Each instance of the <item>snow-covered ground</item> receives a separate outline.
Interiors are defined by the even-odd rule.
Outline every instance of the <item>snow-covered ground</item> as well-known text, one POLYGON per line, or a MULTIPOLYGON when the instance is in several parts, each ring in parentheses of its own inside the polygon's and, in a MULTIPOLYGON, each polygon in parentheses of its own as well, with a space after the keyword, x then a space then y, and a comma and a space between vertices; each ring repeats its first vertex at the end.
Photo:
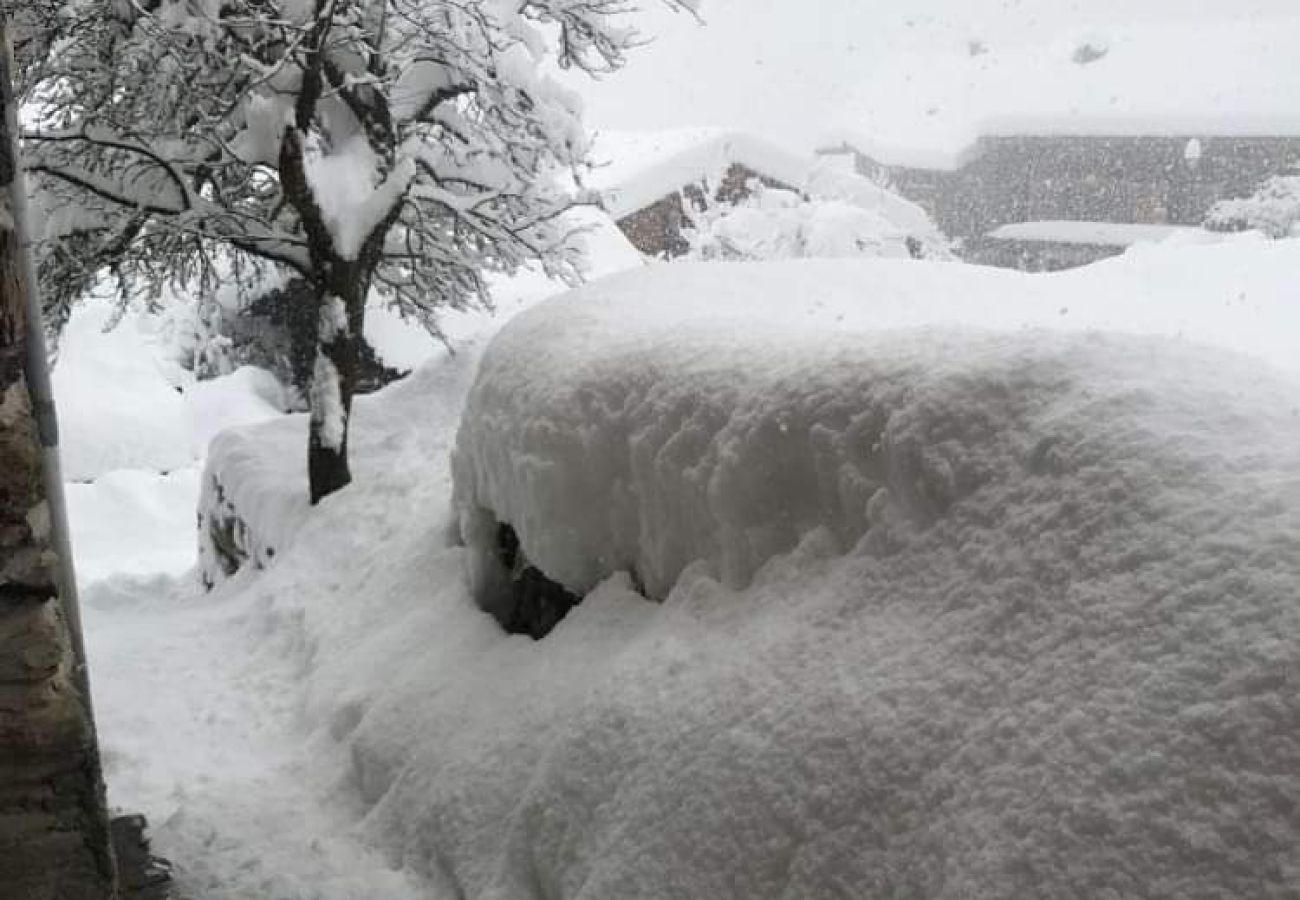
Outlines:
MULTIPOLYGON (((176 572, 193 559, 194 508, 172 509, 165 477, 146 488, 115 472, 86 486, 158 513, 147 552, 121 545, 122 568, 100 567, 117 540, 110 509, 81 501, 80 542, 88 637, 112 801, 145 812, 195 898, 874 896, 1284 896, 1300 875, 1295 691, 1300 477, 1295 285, 1300 242, 1240 239, 1209 245, 1172 241, 1068 273, 1040 277, 957 264, 823 261, 760 266, 666 265, 600 282, 516 320, 490 354, 490 369, 520 381, 497 405, 503 441, 524 435, 535 481, 511 486, 506 466, 464 494, 515 522, 550 520, 575 536, 555 550, 525 524, 529 557, 562 573, 565 552, 590 564, 574 586, 595 589, 543 642, 507 636, 473 604, 452 496, 449 455, 482 348, 503 319, 467 318, 456 325, 460 353, 438 352, 409 379, 357 404, 353 425, 356 484, 311 510, 302 500, 303 416, 290 416, 224 433, 209 464, 247 466, 230 480, 239 508, 282 549, 264 573, 243 572, 205 596, 176 572), (747 564, 735 569, 684 541, 724 531, 664 508, 677 562, 655 569, 662 605, 644 601, 617 567, 654 568, 610 553, 579 511, 614 512, 600 441, 620 440, 619 385, 648 384, 694 408, 700 428, 646 433, 670 475, 727 447, 742 455, 732 475, 752 477, 775 436, 821 424, 829 453, 876 427, 910 450, 920 519, 868 504, 861 529, 819 519, 820 501, 774 541, 746 532, 747 564), (882 420, 848 427, 830 414, 857 404, 882 420), (576 470, 585 478, 582 497, 546 492, 576 470), (587 426, 589 457, 568 453, 587 426), (797 410, 785 432, 764 427, 797 410), (727 421, 738 443, 715 439, 727 421)), ((481 387, 462 452, 490 438, 481 387)), ((549 289, 535 284, 501 304, 509 314, 528 307, 549 289)), ((799 493, 797 472, 783 467, 762 484, 799 493)), ((743 484, 719 479, 713 488, 724 512, 743 484)), ((857 496, 841 483, 824 496, 857 496)))
MULTIPOLYGON (((259 440, 258 462, 270 514, 296 528, 307 509, 303 468, 306 444, 300 417, 285 417, 280 387, 269 373, 248 367, 199 383, 179 363, 188 339, 185 308, 158 315, 133 310, 109 331, 112 307, 93 300, 77 310, 61 339, 55 379, 71 525, 111 805, 147 813, 155 829, 156 850, 177 860, 184 896, 202 900, 396 898, 429 896, 383 858, 368 851, 349 829, 353 818, 325 762, 340 753, 328 737, 307 748, 301 712, 302 646, 286 635, 265 595, 203 596, 196 575, 196 513, 202 490, 201 472, 213 437, 224 430, 274 418, 286 429, 282 443, 259 440), (273 445, 278 468, 265 467, 273 445)), ((442 329, 465 353, 454 357, 419 326, 378 307, 368 315, 367 336, 390 365, 409 368, 436 357, 453 375, 445 388, 446 419, 434 435, 451 433, 480 334, 562 287, 536 273, 525 272, 495 284, 496 315, 476 311, 446 315, 442 329)), ((580 213, 595 276, 643 264, 640 256, 603 216, 580 213)), ((383 452, 362 453, 382 464, 383 452)), ((389 441, 400 424, 388 423, 389 441)))

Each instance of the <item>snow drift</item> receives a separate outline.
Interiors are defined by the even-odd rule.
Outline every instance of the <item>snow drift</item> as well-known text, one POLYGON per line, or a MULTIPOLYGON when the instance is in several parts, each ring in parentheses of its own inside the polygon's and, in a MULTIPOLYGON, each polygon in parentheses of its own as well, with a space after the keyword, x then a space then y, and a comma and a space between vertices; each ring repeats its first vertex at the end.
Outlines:
MULTIPOLYGON (((438 360, 355 407, 355 484, 308 510, 273 566, 223 582, 209 598, 303 688, 302 720, 315 730, 300 763, 394 865, 420 875, 434 897, 503 898, 1289 896, 1300 872, 1300 703, 1292 682, 1300 656, 1300 411, 1295 377, 1265 363, 1177 338, 1181 331, 1250 344, 1287 326, 1296 249, 1283 243, 1145 251, 1064 278, 924 263, 801 263, 755 266, 670 265, 602 282, 516 318, 486 354, 455 442, 459 508, 547 524, 568 542, 524 528, 530 557, 592 578, 629 564, 591 522, 657 496, 558 490, 585 460, 603 489, 634 433, 676 490, 717 491, 682 506, 677 527, 707 538, 714 522, 688 518, 717 498, 746 525, 770 520, 788 535, 730 533, 737 547, 761 547, 729 582, 719 532, 650 604, 622 573, 603 578, 544 641, 508 636, 475 606, 462 574, 474 551, 454 543, 446 460, 476 351, 438 360), (787 465, 793 435, 817 445, 820 423, 831 466, 807 452, 815 471, 859 473, 876 487, 856 493, 833 481, 802 497, 809 470, 787 465), (530 479, 510 478, 484 443, 496 433, 530 479), (656 432, 650 399, 696 398, 656 432), (791 521, 765 506, 770 492, 793 502, 791 521)), ((292 418, 241 431, 251 474, 259 437, 302 423, 292 418)), ((208 839, 182 816, 159 829, 161 842, 208 839)), ((262 469, 282 468, 277 438, 264 444, 262 469)))

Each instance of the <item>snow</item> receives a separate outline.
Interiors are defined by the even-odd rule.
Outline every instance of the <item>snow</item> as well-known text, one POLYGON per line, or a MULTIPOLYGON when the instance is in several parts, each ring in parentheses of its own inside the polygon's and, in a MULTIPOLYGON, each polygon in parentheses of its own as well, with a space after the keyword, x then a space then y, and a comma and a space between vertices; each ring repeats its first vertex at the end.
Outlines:
POLYGON ((757 260, 813 257, 820 258, 879 257, 907 259, 919 255, 937 259, 952 258, 946 241, 936 227, 921 212, 920 223, 908 208, 898 219, 891 216, 898 204, 883 203, 878 195, 865 196, 866 206, 839 200, 805 199, 793 192, 759 186, 754 194, 734 204, 719 206, 693 216, 693 226, 686 234, 695 258, 757 260))
MULTIPOLYGON (((1205 246, 1175 240, 1050 277, 951 264, 887 260, 645 266, 538 305, 523 287, 502 309, 519 312, 489 349, 471 395, 484 339, 497 323, 466 317, 455 356, 440 351, 408 379, 355 403, 351 437, 355 483, 309 508, 302 464, 305 415, 223 431, 208 457, 256 536, 279 550, 263 571, 244 571, 201 596, 190 582, 113 580, 92 586, 86 616, 111 799, 150 814, 158 850, 178 862, 183 888, 209 898, 650 897, 1285 895, 1297 872, 1295 692, 1287 689, 1300 615, 1291 599, 1300 577, 1300 418, 1296 414, 1294 275, 1300 243, 1241 239, 1205 246), (535 474, 538 500, 576 468, 567 450, 582 436, 595 462, 622 439, 613 395, 652 369, 646 395, 684 401, 638 451, 660 448, 658 475, 685 478, 691 455, 756 484, 751 507, 791 494, 807 471, 785 461, 813 445, 812 468, 844 475, 794 497, 792 521, 740 537, 757 551, 731 580, 705 560, 663 579, 663 603, 647 603, 624 574, 605 576, 546 640, 507 636, 476 607, 465 575, 474 551, 457 545, 448 453, 480 431, 484 386, 508 370, 522 380, 522 423, 547 436, 522 463, 535 474), (577 406, 595 423, 578 433, 568 417, 577 406), (632 371, 606 379, 620 352, 632 371)), ((634 498, 593 492, 551 512, 558 531, 634 498)), ((708 497, 734 500, 738 484, 720 479, 708 497)), ((586 474, 597 486, 610 470, 594 464, 586 474)), ((653 425, 629 404, 624 422, 653 425)), ((672 543, 702 527, 684 520, 672 543)))
POLYGON ((1270 237, 1277 238, 1292 236, 1300 219, 1300 177, 1289 175, 1269 178, 1248 197, 1221 200, 1208 211, 1205 218, 1205 227, 1218 231, 1257 230, 1270 237))
POLYGON ((1005 240, 1125 247, 1140 243, 1159 242, 1177 235, 1186 240, 1200 238, 1209 241, 1215 237, 1199 228, 1182 226, 1071 221, 1032 221, 1001 226, 988 233, 988 237, 1005 240))
MULTIPOLYGON (((871 433, 890 413, 869 400, 878 373, 870 361, 890 348, 869 343, 856 350, 833 340, 823 327, 884 329, 963 324, 980 328, 1088 329, 1115 325, 1148 333, 1186 335, 1199 312, 1188 297, 1181 306, 1144 305, 1130 293, 1072 302, 1052 302, 1053 282, 980 269, 839 261, 807 265, 679 265, 632 273, 593 285, 514 319, 488 352, 467 410, 454 461, 464 532, 491 534, 479 521, 485 515, 512 524, 530 561, 579 594, 619 569, 631 569, 654 597, 665 597, 684 568, 702 558, 725 584, 741 588, 773 554, 787 551, 815 527, 829 528, 841 546, 852 546, 870 526, 869 500, 881 484, 914 477, 923 463, 871 433), (863 447, 883 441, 886 450, 863 454, 863 447)), ((1296 325, 1297 313, 1281 289, 1270 308, 1269 326, 1296 325)), ((1217 298, 1206 304, 1212 326, 1196 337, 1223 342, 1217 298)))
POLYGON ((178 576, 192 568, 194 556, 194 507, 198 492, 198 469, 188 466, 163 474, 136 469, 121 469, 104 474, 94 482, 73 483, 66 486, 72 544, 76 550, 77 575, 82 584, 90 584, 116 576, 135 578, 155 575, 178 576))
POLYGON ((161 315, 129 309, 114 328, 115 310, 113 302, 92 296, 77 307, 59 340, 59 355, 51 376, 59 415, 61 457, 65 477, 72 482, 90 482, 116 470, 146 470, 164 473, 193 466, 203 459, 210 437, 225 427, 260 421, 282 414, 288 404, 282 387, 269 372, 246 366, 226 375, 200 383, 179 364, 191 336, 183 326, 188 306, 161 315))
POLYGON ((281 900, 352 900, 372 896, 406 900, 428 897, 407 876, 364 847, 349 830, 347 813, 322 801, 331 786, 316 783, 297 751, 303 735, 295 725, 296 649, 277 638, 269 619, 259 618, 256 606, 232 610, 229 606, 196 604, 189 583, 164 577, 147 580, 119 578, 92 585, 82 598, 109 804, 148 813, 155 851, 175 861, 184 896, 231 900, 265 897, 281 900))
POLYGON ((270 371, 251 366, 242 366, 227 375, 194 383, 187 392, 191 457, 198 462, 205 457, 212 439, 220 432, 226 429, 276 418, 292 407, 286 389, 270 371))
POLYGON ((159 351, 160 339, 154 319, 129 315, 117 329, 105 331, 113 317, 113 307, 108 301, 92 301, 77 307, 60 340, 60 356, 51 376, 59 414, 62 461, 65 477, 73 481, 91 480, 113 469, 139 467, 166 471, 192 464, 183 390, 185 374, 159 351))
POLYGON ((922 207, 898 194, 856 173, 852 168, 852 160, 837 160, 832 156, 824 156, 815 163, 804 187, 809 196, 816 199, 845 202, 865 210, 873 211, 912 235, 937 241, 939 237, 936 227, 922 207))
MULTIPOLYGON (((101 336, 93 305, 65 342, 57 383, 68 460, 84 482, 69 489, 110 802, 149 814, 156 850, 177 862, 181 894, 214 900, 408 898, 1290 896, 1300 876, 1296 586, 1300 581, 1300 423, 1295 290, 1300 241, 1178 234, 1098 264, 1051 275, 897 260, 647 266, 602 213, 588 239, 599 251, 592 275, 635 269, 538 306, 557 286, 533 270, 497 286, 498 317, 460 312, 440 323, 457 352, 377 309, 366 323, 386 361, 420 369, 352 409, 353 485, 309 507, 304 469, 307 416, 282 416, 277 385, 252 369, 192 385, 151 318, 101 336), (470 574, 485 567, 482 546, 461 546, 461 520, 482 530, 486 509, 524 527, 530 558, 590 592, 544 641, 506 636, 477 606, 470 574), (252 565, 204 593, 191 572, 196 491, 201 514, 236 514, 252 565)), ((681 66, 653 69, 658 111, 619 86, 596 111, 667 125, 720 120, 796 146, 846 85, 907 31, 937 30, 956 46, 978 36, 997 57, 1017 42, 980 30, 995 10, 1025 40, 1069 20, 1108 53, 1082 68, 1095 73, 1129 53, 1124 31, 1091 25, 1108 14, 1250 14, 1278 0, 1020 3, 997 0, 919 0, 891 7, 836 0, 811 17, 805 5, 709 0, 721 26, 697 33, 681 66), (754 32, 783 52, 755 57, 754 32)), ((951 108, 920 103, 940 68, 899 89, 882 108, 907 113, 882 135, 908 142, 936 123, 938 159, 951 108)), ((833 197, 897 223, 918 212, 858 178, 833 197)), ((259 153, 279 114, 253 110, 247 152, 259 153)), ((353 196, 343 170, 335 225, 371 195, 373 177, 353 196)), ((1171 70, 1197 81, 1211 65, 1174 60, 1171 70)), ((409 72, 415 98, 437 79, 409 72)), ((659 156, 640 183, 671 173, 659 156)))
POLYGON ((192 309, 186 305, 163 314, 128 309, 117 326, 107 330, 115 314, 111 301, 91 297, 77 307, 59 342, 59 356, 52 378, 60 425, 60 446, 78 581, 81 588, 109 596, 133 593, 187 573, 195 565, 195 512, 200 497, 201 471, 211 438, 222 430, 281 417, 288 406, 284 389, 271 373, 249 366, 210 380, 198 381, 178 363, 193 335, 185 325, 192 309))
POLYGON ((343 259, 355 259, 362 246, 382 220, 402 201, 415 175, 415 162, 404 155, 389 173, 380 177, 379 161, 364 133, 357 133, 341 143, 338 148, 328 152, 314 146, 305 155, 306 172, 313 198, 320 208, 337 252, 343 259))
POLYGON ((1261 20, 1246 18, 1214 22, 1170 21, 1154 24, 1118 24, 1104 29, 1070 30, 1045 41, 993 43, 977 55, 955 42, 943 49, 907 47, 883 58, 861 84, 858 93, 828 125, 822 141, 827 147, 848 143, 885 165, 954 170, 970 158, 977 137, 1007 135, 1168 135, 1194 137, 1300 135, 1300 118, 1293 103, 1300 86, 1291 51, 1300 37, 1300 19, 1292 15, 1261 20), (1106 53, 1084 65, 1074 59, 1081 46, 1105 44, 1106 53))
POLYGON ((324 348, 348 332, 349 327, 346 308, 341 298, 332 294, 322 303, 319 316, 318 343, 310 388, 310 404, 312 420, 318 427, 318 435, 323 447, 336 451, 341 450, 346 433, 348 414, 343 402, 340 374, 324 348))
POLYGON ((683 129, 661 132, 600 132, 593 142, 591 157, 595 168, 584 179, 585 186, 602 193, 604 209, 617 221, 691 184, 707 182, 715 188, 732 165, 739 164, 792 188, 800 188, 808 178, 812 167, 811 160, 749 135, 715 129, 683 129))

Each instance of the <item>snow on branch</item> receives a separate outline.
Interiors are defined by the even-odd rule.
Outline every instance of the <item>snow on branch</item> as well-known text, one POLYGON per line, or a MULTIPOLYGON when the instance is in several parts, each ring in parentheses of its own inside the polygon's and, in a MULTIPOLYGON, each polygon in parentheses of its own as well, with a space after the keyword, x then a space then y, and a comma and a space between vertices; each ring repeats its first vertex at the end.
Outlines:
MULTIPOLYGON (((636 0, 327 0, 229 0, 219 4, 137 4, 106 17, 96 0, 70 0, 64 14, 79 27, 66 33, 51 56, 35 67, 30 97, 41 97, 39 125, 32 130, 33 169, 48 208, 93 210, 94 223, 54 230, 43 244, 50 266, 72 258, 101 258, 110 248, 125 272, 187 272, 213 242, 300 273, 321 286, 350 272, 363 289, 372 284, 402 310, 428 320, 439 305, 461 306, 480 298, 484 270, 511 270, 531 261, 562 275, 577 276, 577 259, 559 215, 576 202, 561 175, 583 164, 588 147, 579 98, 543 72, 550 62, 594 73, 616 68, 639 39, 630 24, 636 0)), ((657 0, 672 8, 694 12, 695 0, 657 0)))

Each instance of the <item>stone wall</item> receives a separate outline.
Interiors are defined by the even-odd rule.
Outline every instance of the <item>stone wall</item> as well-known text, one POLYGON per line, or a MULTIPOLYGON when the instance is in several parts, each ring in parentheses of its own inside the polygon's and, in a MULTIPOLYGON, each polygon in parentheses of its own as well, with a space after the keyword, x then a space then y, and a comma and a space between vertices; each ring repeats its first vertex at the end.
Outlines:
POLYGON ((84 674, 77 668, 73 638, 62 602, 58 559, 44 483, 42 452, 24 366, 26 354, 26 318, 18 268, 18 247, 13 231, 0 223, 0 897, 18 900, 107 900, 114 895, 114 870, 100 769, 84 674))

